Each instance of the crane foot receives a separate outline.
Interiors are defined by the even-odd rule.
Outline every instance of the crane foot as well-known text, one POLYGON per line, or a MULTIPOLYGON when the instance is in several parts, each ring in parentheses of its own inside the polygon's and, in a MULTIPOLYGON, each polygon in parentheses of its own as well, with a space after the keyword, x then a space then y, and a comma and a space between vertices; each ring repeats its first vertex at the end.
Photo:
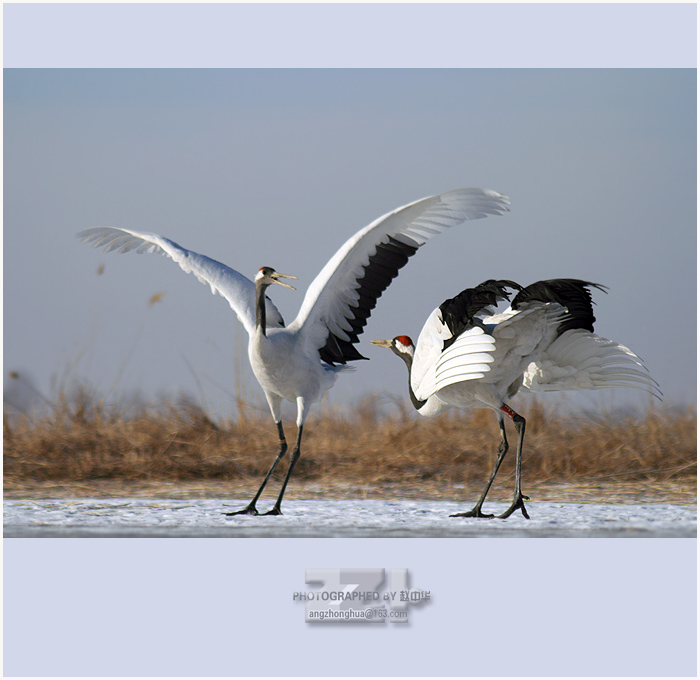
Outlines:
POLYGON ((476 506, 468 511, 457 513, 450 515, 450 517, 464 517, 487 518, 494 518, 494 514, 486 514, 482 513, 480 506, 476 506))
POLYGON ((520 494, 516 497, 511 505, 502 515, 498 516, 499 518, 504 519, 510 516, 514 512, 519 508, 526 519, 530 519, 529 515, 525 507, 524 502, 525 500, 529 500, 529 497, 520 494))
POLYGON ((266 515, 282 515, 282 512, 280 507, 276 505, 269 511, 261 514, 266 515))
POLYGON ((251 503, 245 508, 239 511, 227 512, 222 513, 223 515, 230 516, 246 514, 256 516, 260 513, 256 510, 255 504, 251 503))

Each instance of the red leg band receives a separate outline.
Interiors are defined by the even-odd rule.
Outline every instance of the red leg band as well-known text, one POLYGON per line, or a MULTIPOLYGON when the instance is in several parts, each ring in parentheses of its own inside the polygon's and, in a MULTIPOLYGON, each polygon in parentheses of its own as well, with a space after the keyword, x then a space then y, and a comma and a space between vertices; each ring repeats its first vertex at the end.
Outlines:
POLYGON ((501 408, 502 413, 503 412, 513 420, 514 416, 518 415, 515 411, 508 406, 504 404, 501 408))

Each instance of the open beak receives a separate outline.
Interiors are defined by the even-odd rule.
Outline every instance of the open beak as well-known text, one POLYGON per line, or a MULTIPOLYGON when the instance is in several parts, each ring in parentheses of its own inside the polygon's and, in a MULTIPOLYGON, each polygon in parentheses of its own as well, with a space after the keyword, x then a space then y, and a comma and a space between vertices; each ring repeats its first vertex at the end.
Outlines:
POLYGON ((284 278, 297 279, 297 277, 292 275, 288 275, 277 273, 279 272, 275 272, 270 276, 273 278, 273 282, 291 289, 297 290, 292 286, 279 280, 280 278, 284 278))
POLYGON ((390 340, 371 340, 370 343, 381 347, 390 348, 392 347, 392 341, 390 340))

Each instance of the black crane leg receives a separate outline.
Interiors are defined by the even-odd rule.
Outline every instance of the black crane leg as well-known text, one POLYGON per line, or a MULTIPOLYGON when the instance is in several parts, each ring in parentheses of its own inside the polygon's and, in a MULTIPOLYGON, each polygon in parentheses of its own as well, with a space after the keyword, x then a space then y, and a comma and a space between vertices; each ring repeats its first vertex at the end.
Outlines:
POLYGON ((498 418, 501 435, 501 441, 499 445, 497 458, 486 485, 479 499, 473 508, 469 511, 449 515, 452 517, 468 517, 493 518, 494 514, 484 514, 481 509, 487 495, 503 460, 509 449, 505 428, 503 416, 499 413, 498 418))
POLYGON ((303 424, 298 427, 297 439, 295 446, 291 454, 290 462, 288 471, 283 483, 279 496, 275 504, 271 510, 262 514, 269 515, 281 515, 281 504, 288 483, 291 477, 293 469, 301 454, 300 450, 303 428, 303 424))
MULTIPOLYGON (((287 443, 284 434, 282 423, 280 421, 276 423, 280 440, 280 447, 277 454, 262 483, 254 497, 246 508, 238 511, 222 513, 227 516, 232 516, 241 514, 258 515, 259 513, 256 508, 256 504, 274 470, 287 451, 287 443)), ((280 498, 278 502, 282 499, 280 498)))
POLYGON ((526 422, 524 418, 505 405, 502 410, 511 417, 515 425, 518 436, 518 441, 516 455, 515 486, 513 501, 511 505, 499 518, 505 519, 519 508, 526 519, 530 519, 529 515, 523 502, 530 499, 521 493, 521 471, 522 451, 525 432, 526 422))

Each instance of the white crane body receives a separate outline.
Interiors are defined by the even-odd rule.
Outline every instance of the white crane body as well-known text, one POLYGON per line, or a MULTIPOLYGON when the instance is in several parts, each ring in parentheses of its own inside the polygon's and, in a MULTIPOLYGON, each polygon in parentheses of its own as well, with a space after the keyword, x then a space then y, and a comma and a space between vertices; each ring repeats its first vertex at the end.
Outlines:
POLYGON ((344 243, 309 286, 296 318, 286 327, 278 310, 264 293, 272 283, 292 287, 279 279, 296 277, 280 274, 270 267, 262 267, 253 281, 222 263, 184 248, 162 236, 113 227, 95 227, 79 233, 78 238, 109 251, 164 254, 226 299, 249 334, 248 354, 252 369, 266 396, 280 439, 280 449, 255 497, 244 510, 230 514, 257 514, 256 503, 274 469, 287 450, 281 419, 281 401, 287 400, 297 404, 297 438, 288 470, 275 506, 268 514, 281 514, 281 502, 294 465, 300 454, 302 430, 310 408, 333 384, 339 373, 350 368, 346 362, 365 358, 354 348, 378 299, 408 260, 430 238, 467 221, 507 213, 509 200, 499 193, 482 189, 460 189, 419 200, 387 213, 359 231, 344 243))
POLYGON ((446 349, 442 350, 440 346, 448 336, 445 331, 446 327, 440 320, 440 308, 431 313, 432 321, 425 325, 417 341, 413 365, 416 366, 416 355, 422 358, 420 364, 411 371, 411 386, 417 398, 422 401, 437 393, 443 401, 458 406, 476 407, 483 406, 499 409, 515 392, 509 388, 520 379, 530 363, 536 360, 556 336, 556 324, 566 310, 555 302, 535 307, 531 306, 518 312, 509 308, 505 313, 486 315, 482 320, 483 326, 475 326, 464 332, 446 349), (431 330, 440 325, 444 329, 435 336, 431 330), (473 403, 465 405, 465 399, 473 403))
POLYGON ((661 393, 639 357, 627 347, 593 333, 594 319, 589 287, 604 288, 598 284, 572 279, 554 279, 538 282, 526 288, 510 281, 487 281, 446 301, 429 315, 415 345, 408 336, 371 342, 390 349, 404 360, 409 370, 409 392, 413 405, 422 416, 432 417, 451 408, 490 408, 497 413, 502 437, 496 464, 483 493, 473 510, 455 516, 492 517, 481 512, 481 507, 508 447, 503 420, 504 413, 514 420, 519 436, 516 466, 516 488, 512 505, 501 517, 508 517, 518 508, 527 517, 520 486, 520 464, 526 420, 510 408, 508 401, 520 390, 532 392, 628 387, 641 389, 660 399, 661 393), (509 308, 501 313, 494 313, 493 306, 499 300, 508 300, 508 287, 519 291, 509 308))
POLYGON ((249 337, 248 354, 254 375, 265 392, 276 422, 281 419, 280 400, 287 400, 298 405, 297 426, 304 424, 310 405, 317 401, 333 386, 339 373, 343 371, 354 370, 354 367, 346 365, 333 366, 320 362, 318 358, 318 350, 309 350, 301 333, 287 332, 283 329, 272 328, 267 331, 267 337, 257 330, 249 337))

